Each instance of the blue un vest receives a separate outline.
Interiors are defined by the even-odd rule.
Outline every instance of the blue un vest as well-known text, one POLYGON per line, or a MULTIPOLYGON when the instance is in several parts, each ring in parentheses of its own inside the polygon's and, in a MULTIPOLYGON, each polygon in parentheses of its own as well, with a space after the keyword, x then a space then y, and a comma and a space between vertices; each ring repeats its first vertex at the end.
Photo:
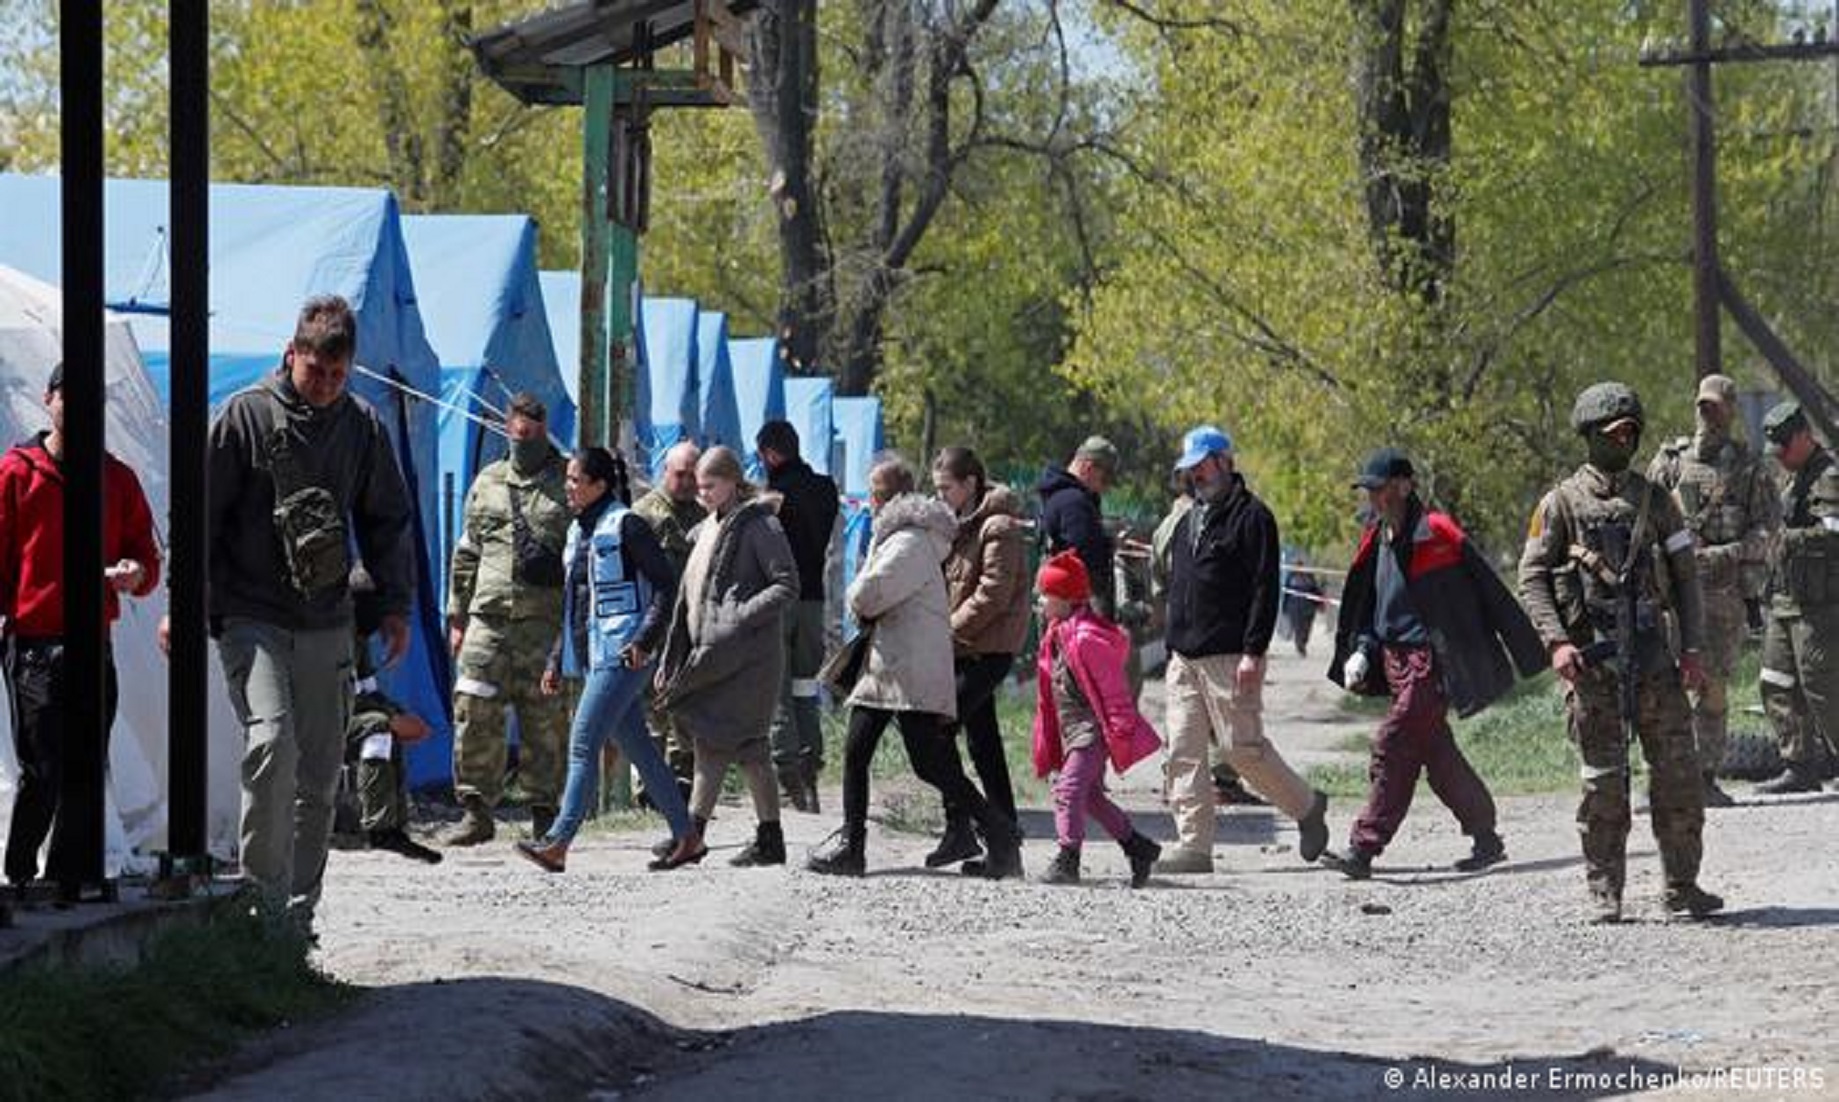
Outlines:
MULTIPOLYGON (((622 522, 631 510, 617 503, 609 507, 598 520, 592 533, 588 565, 590 606, 586 620, 588 645, 587 670, 602 670, 620 667, 620 652, 636 638, 652 600, 652 585, 640 575, 628 577, 622 545, 622 522)), ((571 583, 565 588, 563 674, 578 677, 584 673, 581 655, 575 653, 575 586, 571 583)), ((572 565, 577 559, 582 529, 578 524, 570 526, 563 560, 572 565)))

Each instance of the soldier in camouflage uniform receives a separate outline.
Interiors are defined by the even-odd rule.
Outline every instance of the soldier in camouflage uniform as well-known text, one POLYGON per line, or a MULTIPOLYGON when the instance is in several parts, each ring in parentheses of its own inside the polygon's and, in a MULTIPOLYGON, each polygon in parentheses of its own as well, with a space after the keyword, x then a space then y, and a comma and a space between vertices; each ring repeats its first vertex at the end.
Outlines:
POLYGON ((1663 446, 1650 465, 1648 479, 1671 493, 1693 535, 1705 624, 1701 657, 1707 678, 1703 687, 1689 694, 1698 762, 1707 807, 1730 807, 1733 801, 1716 783, 1716 772, 1724 757, 1727 734, 1727 688, 1748 630, 1744 582, 1766 558, 1776 513, 1775 491, 1765 465, 1730 433, 1737 410, 1737 387, 1727 376, 1713 375, 1701 380, 1697 398, 1698 432, 1663 446))
MULTIPOLYGON (((667 452, 661 477, 655 486, 633 504, 632 509, 650 525, 678 577, 682 577, 692 546, 687 533, 707 515, 698 500, 695 471, 701 452, 695 444, 685 441, 676 445, 667 452)), ((678 733, 668 711, 655 707, 653 691, 647 689, 647 717, 649 728, 675 775, 686 782, 693 778, 693 750, 688 739, 678 733)))
POLYGON ((1702 684, 1703 620, 1691 534, 1671 497, 1628 468, 1638 445, 1644 417, 1637 395, 1621 383, 1599 383, 1583 391, 1573 408, 1572 425, 1588 442, 1589 461, 1543 497, 1533 516, 1519 571, 1521 599, 1550 653, 1552 667, 1565 682, 1570 731, 1582 762, 1583 795, 1577 815, 1595 922, 1620 922, 1630 821, 1630 767, 1621 702, 1619 665, 1631 661, 1636 679, 1634 728, 1649 765, 1651 817, 1666 880, 1665 905, 1669 913, 1697 917, 1722 909, 1722 900, 1697 886, 1704 811, 1685 692, 1702 684), (1681 652, 1676 666, 1668 645, 1662 611, 1669 595, 1678 618, 1681 652), (1636 600, 1626 635, 1619 629, 1618 597, 1636 600))
POLYGON ((346 763, 356 766, 359 824, 371 849, 387 851, 435 865, 442 861, 441 854, 411 839, 406 830, 409 819, 404 747, 424 740, 431 733, 427 722, 402 708, 377 685, 377 666, 371 651, 371 637, 381 624, 382 608, 368 572, 360 565, 352 570, 350 584, 354 604, 356 696, 347 730, 346 763))
POLYGON ((1771 410, 1764 421, 1764 434, 1787 475, 1781 501, 1782 527, 1772 555, 1769 589, 1769 621, 1764 638, 1761 683, 1764 706, 1780 740, 1786 768, 1783 774, 1758 786, 1757 791, 1770 794, 1819 790, 1826 768, 1839 752, 1839 605, 1839 463, 1814 437, 1804 412, 1795 402, 1785 402, 1771 410))
POLYGON ((467 492, 463 530, 453 554, 447 611, 451 646, 457 659, 455 694, 454 788, 463 809, 463 821, 443 839, 448 845, 478 845, 495 836, 492 810, 501 798, 506 761, 508 710, 515 710, 521 737, 520 776, 537 838, 543 836, 555 815, 565 774, 564 755, 570 724, 566 696, 545 696, 539 689, 548 656, 560 630, 563 597, 561 556, 570 520, 565 493, 566 461, 547 440, 546 409, 533 395, 519 394, 506 411, 510 455, 483 468, 467 492))

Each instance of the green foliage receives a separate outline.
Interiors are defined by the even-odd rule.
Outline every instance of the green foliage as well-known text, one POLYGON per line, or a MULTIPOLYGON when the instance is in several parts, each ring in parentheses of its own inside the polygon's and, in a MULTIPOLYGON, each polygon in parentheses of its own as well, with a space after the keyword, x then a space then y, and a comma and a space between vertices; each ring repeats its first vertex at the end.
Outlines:
POLYGON ((256 1032, 328 1013, 351 1000, 352 992, 328 979, 308 963, 301 940, 269 934, 257 918, 220 914, 204 926, 176 929, 155 938, 138 967, 33 969, 0 978, 0 1099, 39 1100, 137 1097, 151 1093, 162 1081, 208 1057, 222 1055, 256 1032))

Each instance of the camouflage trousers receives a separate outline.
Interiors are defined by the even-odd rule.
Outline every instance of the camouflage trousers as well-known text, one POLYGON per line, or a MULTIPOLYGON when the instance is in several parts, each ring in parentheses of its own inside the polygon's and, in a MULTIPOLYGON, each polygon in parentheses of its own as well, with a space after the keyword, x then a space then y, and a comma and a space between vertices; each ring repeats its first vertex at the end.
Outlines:
POLYGON ((1771 614, 1764 638, 1760 687, 1763 704, 1779 739, 1784 760, 1812 769, 1819 768, 1828 754, 1839 754, 1839 603, 1805 608, 1799 616, 1771 614))
MULTIPOLYGON (((1618 679, 1613 669, 1587 668, 1566 691, 1570 735, 1581 757, 1582 797, 1577 814, 1587 879, 1592 891, 1620 896, 1626 877, 1626 842, 1631 825, 1629 748, 1625 746, 1618 699, 1618 679)), ((1703 791, 1692 740, 1689 707, 1676 669, 1666 668, 1641 678, 1637 696, 1637 735, 1649 768, 1649 801, 1652 825, 1668 886, 1684 886, 1696 882, 1702 854, 1703 791)))
POLYGON ((546 620, 508 620, 474 615, 468 622, 455 676, 454 788, 457 799, 481 798, 494 807, 501 798, 506 764, 509 715, 515 713, 521 738, 520 783, 531 807, 559 807, 570 722, 567 694, 544 696, 539 684, 560 625, 546 620))
POLYGON ((1728 688, 1748 632, 1746 608, 1740 588, 1705 588, 1702 595, 1705 625, 1705 641, 1701 656, 1706 675, 1705 688, 1690 693, 1691 723, 1699 768, 1702 773, 1714 773, 1723 762, 1728 736, 1728 688))

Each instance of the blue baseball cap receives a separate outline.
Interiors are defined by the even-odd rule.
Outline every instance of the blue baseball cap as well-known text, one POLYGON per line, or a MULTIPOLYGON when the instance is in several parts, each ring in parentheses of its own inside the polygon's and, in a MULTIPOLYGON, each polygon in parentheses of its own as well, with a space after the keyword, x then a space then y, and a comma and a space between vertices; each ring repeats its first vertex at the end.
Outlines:
POLYGON ((1183 452, 1174 467, 1178 471, 1187 471, 1198 465, 1210 456, 1217 454, 1231 454, 1233 450, 1232 438, 1223 430, 1213 425, 1204 425, 1192 429, 1184 435, 1182 443, 1183 452))

